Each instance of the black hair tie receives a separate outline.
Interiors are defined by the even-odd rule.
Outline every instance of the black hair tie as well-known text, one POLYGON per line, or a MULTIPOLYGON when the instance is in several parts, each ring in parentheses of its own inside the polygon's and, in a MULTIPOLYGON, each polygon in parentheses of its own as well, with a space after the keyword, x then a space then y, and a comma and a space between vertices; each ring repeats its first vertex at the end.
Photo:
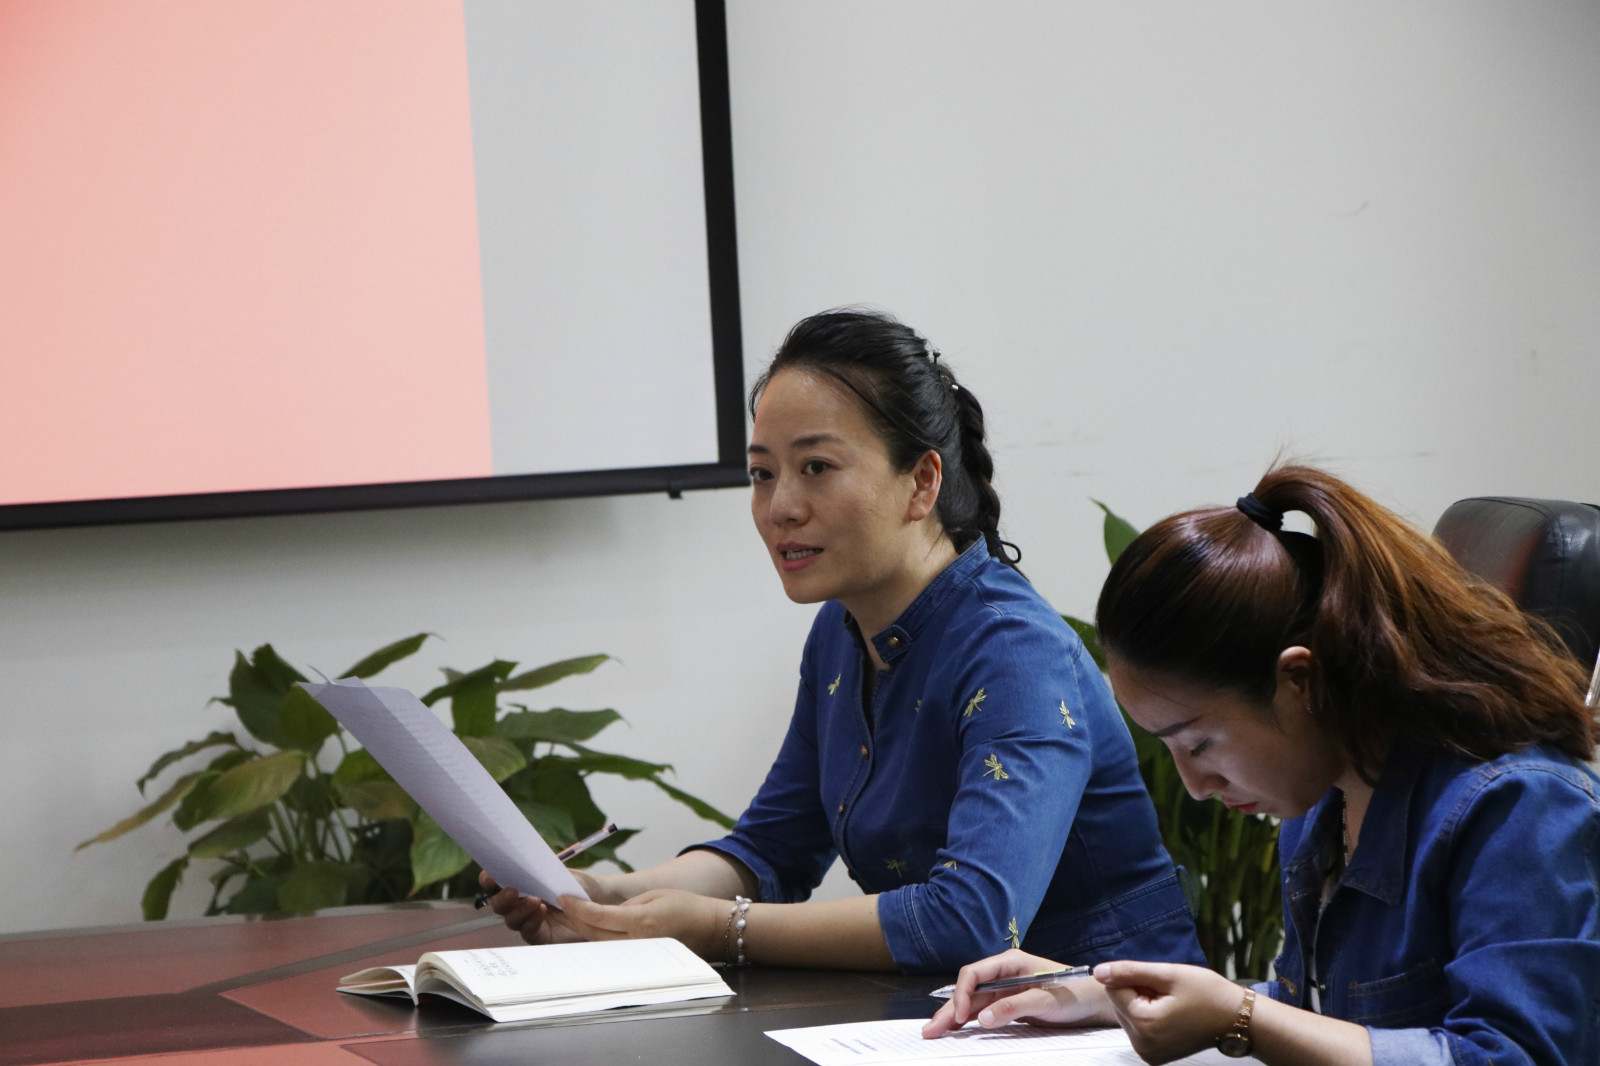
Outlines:
POLYGON ((1236 508, 1257 525, 1271 533, 1275 534, 1281 531, 1285 512, 1269 506, 1260 501, 1253 492, 1239 498, 1236 502, 1236 508))

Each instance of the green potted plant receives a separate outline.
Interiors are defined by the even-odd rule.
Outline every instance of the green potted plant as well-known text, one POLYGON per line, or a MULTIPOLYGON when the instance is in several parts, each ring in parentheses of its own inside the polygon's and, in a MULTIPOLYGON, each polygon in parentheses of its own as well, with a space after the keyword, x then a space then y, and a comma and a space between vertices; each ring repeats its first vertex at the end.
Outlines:
MULTIPOLYGON (((1278 822, 1274 818, 1231 811, 1214 798, 1198 802, 1189 796, 1163 744, 1131 721, 1123 712, 1135 744, 1141 775, 1154 803, 1162 839, 1174 861, 1185 869, 1200 942, 1211 966, 1229 977, 1261 979, 1282 943, 1281 889, 1277 850, 1278 822)), ((1103 532, 1107 557, 1113 564, 1139 532, 1129 523, 1095 500, 1104 513, 1103 532)), ((1093 624, 1064 614, 1103 671, 1106 662, 1093 624)))
MULTIPOLYGON (((186 768, 152 802, 77 848, 112 840, 166 813, 190 837, 186 849, 152 878, 143 892, 142 911, 147 921, 165 918, 173 890, 194 862, 209 863, 212 891, 206 914, 305 911, 338 905, 432 898, 464 898, 476 892, 477 865, 406 794, 365 750, 352 746, 336 721, 295 682, 306 679, 267 643, 248 656, 237 652, 225 696, 215 700, 233 709, 244 732, 216 731, 161 755, 136 783, 139 791, 174 768, 186 768)), ((595 750, 587 742, 622 717, 614 710, 534 709, 502 698, 592 671, 610 657, 599 654, 570 659, 518 673, 515 662, 498 659, 468 672, 444 668, 445 681, 421 697, 427 706, 449 700, 453 729, 546 840, 558 849, 600 828, 608 820, 591 797, 586 778, 597 773, 651 782, 676 801, 725 828, 733 824, 726 814, 664 780, 671 766, 595 750)), ((338 676, 368 678, 420 650, 430 634, 415 634, 368 655, 338 676)), ((616 850, 639 831, 625 828, 571 861, 578 868, 604 860, 631 870, 616 850)))

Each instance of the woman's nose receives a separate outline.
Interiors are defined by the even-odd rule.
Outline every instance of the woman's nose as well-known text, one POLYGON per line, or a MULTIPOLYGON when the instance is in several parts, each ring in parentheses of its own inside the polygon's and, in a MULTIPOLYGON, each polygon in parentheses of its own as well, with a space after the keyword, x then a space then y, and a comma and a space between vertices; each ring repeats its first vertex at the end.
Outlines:
POLYGON ((1197 768, 1186 753, 1174 752, 1173 756, 1180 778, 1190 796, 1197 801, 1203 801, 1222 791, 1226 781, 1220 775, 1197 768))
POLYGON ((776 524, 780 525, 801 520, 804 512, 803 501, 800 494, 793 486, 792 480, 780 478, 775 481, 769 501, 769 518, 776 524))

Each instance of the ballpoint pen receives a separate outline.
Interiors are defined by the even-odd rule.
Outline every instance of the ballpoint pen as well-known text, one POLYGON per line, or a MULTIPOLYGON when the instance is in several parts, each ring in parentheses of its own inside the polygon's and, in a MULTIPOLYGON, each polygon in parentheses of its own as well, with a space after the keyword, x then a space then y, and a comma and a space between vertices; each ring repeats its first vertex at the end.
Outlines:
MULTIPOLYGON (((557 853, 555 858, 564 863, 619 831, 615 823, 608 823, 600 829, 583 838, 557 853)), ((493 893, 481 890, 474 899, 474 909, 481 909, 486 906, 493 893)))
MULTIPOLYGON (((1092 966, 1075 966, 1053 971, 1042 971, 1034 974, 1018 976, 979 983, 973 990, 974 994, 1027 986, 1049 987, 1063 983, 1071 979, 1087 976, 1092 973, 1092 966)), ((956 989, 956 984, 939 987, 928 994, 933 997, 947 999, 951 997, 956 989)))

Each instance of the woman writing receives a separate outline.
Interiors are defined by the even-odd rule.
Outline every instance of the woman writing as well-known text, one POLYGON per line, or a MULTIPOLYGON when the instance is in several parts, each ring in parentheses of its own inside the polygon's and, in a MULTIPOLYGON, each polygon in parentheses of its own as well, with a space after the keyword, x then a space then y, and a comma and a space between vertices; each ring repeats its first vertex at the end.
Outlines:
POLYGON ((955 998, 924 1030, 933 1037, 977 1014, 982 1025, 1022 1019, 1058 1024, 1121 1023, 1144 1058, 1160 1063, 1212 1045, 1274 1063, 1600 1063, 1600 783, 1583 761, 1593 757, 1597 726, 1582 700, 1583 670, 1502 594, 1468 576, 1429 538, 1328 474, 1288 465, 1271 472, 1237 505, 1169 517, 1140 536, 1115 563, 1099 599, 1097 620, 1115 691, 1132 718, 1167 744, 1188 790, 1197 799, 1215 795, 1231 808, 1279 816, 1286 940, 1272 980, 1247 991, 1202 967, 1113 962, 1063 989, 1034 989, 999 1000, 969 993, 975 982, 1048 967, 1046 961, 1005 954, 963 970, 955 998), (1281 530, 1283 514, 1308 514, 1316 536, 1281 530))
POLYGON ((797 324, 752 392, 751 513, 789 598, 822 604, 802 656, 799 692, 790 728, 763 786, 732 832, 649 870, 591 878, 591 901, 561 899, 559 914, 539 900, 501 890, 491 903, 525 939, 673 936, 711 960, 917 971, 949 971, 1010 943, 1088 961, 1127 957, 1197 961, 1201 958, 1190 918, 1114 703, 1080 642, 1003 557, 981 407, 917 333, 887 316, 843 310, 814 316, 797 324), (866 894, 838 901, 805 902, 837 854, 866 894))

